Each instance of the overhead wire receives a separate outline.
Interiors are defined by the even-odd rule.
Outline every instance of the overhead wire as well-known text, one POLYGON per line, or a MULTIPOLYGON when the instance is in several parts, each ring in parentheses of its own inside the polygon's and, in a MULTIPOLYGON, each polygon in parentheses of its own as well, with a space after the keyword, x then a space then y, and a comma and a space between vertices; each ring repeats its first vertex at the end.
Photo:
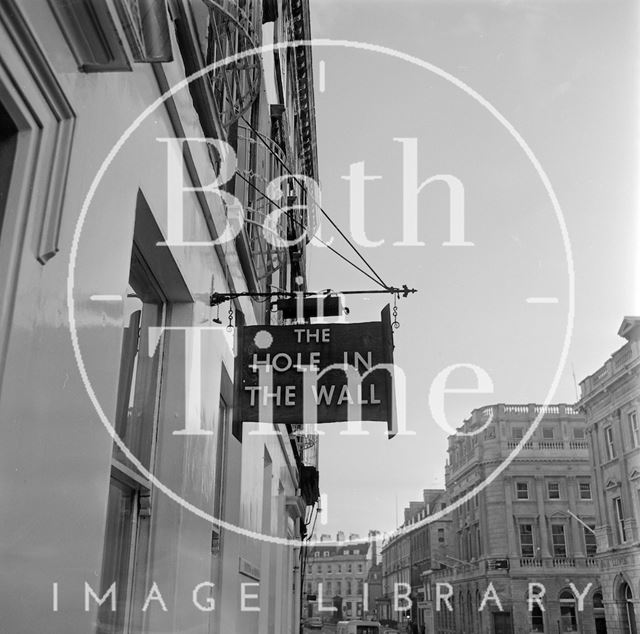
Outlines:
MULTIPOLYGON (((377 280, 377 283, 385 289, 389 287, 375 270, 324 209, 317 201, 316 204, 319 210, 364 263, 377 280)), ((290 169, 286 163, 272 150, 267 142, 267 138, 261 133, 241 114, 241 118, 252 131, 262 140, 264 145, 288 173, 308 195, 309 193, 305 186, 290 169)))
MULTIPOLYGON (((389 288, 385 283, 376 279, 344 255, 335 249, 325 241, 316 236, 315 238, 327 248, 354 268, 360 272, 372 281, 386 290, 389 288)), ((258 192, 267 200, 276 207, 282 211, 294 222, 304 229, 306 229, 305 225, 287 212, 287 210, 261 191, 260 191, 258 187, 242 174, 238 172, 236 175, 248 185, 258 192)))

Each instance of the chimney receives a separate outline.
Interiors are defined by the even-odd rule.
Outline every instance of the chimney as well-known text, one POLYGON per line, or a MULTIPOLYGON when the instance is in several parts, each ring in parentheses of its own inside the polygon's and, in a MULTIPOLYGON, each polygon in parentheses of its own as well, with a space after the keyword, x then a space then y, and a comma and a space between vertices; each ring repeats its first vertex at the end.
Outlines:
POLYGON ((345 533, 343 531, 339 531, 336 536, 336 541, 340 542, 344 541, 345 537, 345 533))
POLYGON ((371 559, 372 565, 377 565, 378 561, 378 541, 380 537, 380 532, 377 530, 369 530, 368 535, 370 543, 370 549, 371 559))

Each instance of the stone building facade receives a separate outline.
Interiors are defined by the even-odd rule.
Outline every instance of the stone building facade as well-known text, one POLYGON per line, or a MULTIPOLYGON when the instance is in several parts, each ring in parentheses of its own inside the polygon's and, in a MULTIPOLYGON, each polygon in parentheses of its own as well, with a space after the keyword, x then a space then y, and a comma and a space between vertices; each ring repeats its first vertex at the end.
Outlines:
MULTIPOLYGON (((224 327, 272 323, 279 318, 246 296, 217 308, 210 305, 210 294, 276 288, 295 290, 306 287, 306 240, 286 249, 266 240, 264 222, 278 201, 266 196, 267 184, 291 171, 318 181, 311 50, 292 42, 311 38, 308 0, 152 0, 3 0, 0 5, 0 416, 0 465, 3 557, 0 572, 0 632, 94 633, 211 632, 297 633, 300 616, 299 547, 307 508, 319 495, 306 481, 307 451, 281 427, 282 435, 253 435, 233 418, 234 341, 224 327), (274 40, 292 45, 278 53, 249 52, 274 40), (265 88, 266 68, 273 69, 273 96, 265 88), (247 54, 242 63, 225 64, 225 56, 247 54), (281 540, 268 542, 252 537, 263 533, 281 540), (245 210, 240 224, 237 200, 245 210), (241 609, 243 601, 260 612, 241 609)), ((301 236, 308 221, 302 201, 312 202, 297 181, 285 191, 303 207, 297 217, 283 215, 270 231, 285 239, 301 236)))
POLYGON ((447 496, 456 507, 451 513, 451 531, 452 545, 446 567, 432 572, 427 578, 436 616, 435 631, 441 633, 470 633, 521 634, 532 632, 580 632, 587 634, 597 631, 602 595, 598 584, 596 562, 594 488, 590 468, 584 416, 570 405, 509 405, 499 404, 475 410, 449 442, 449 458, 445 473, 447 496), (534 601, 529 611, 529 594, 544 594, 541 605, 534 601), (489 483, 473 496, 473 491, 488 479, 489 483), (452 610, 448 609, 442 596, 448 596, 452 610), (501 471, 496 471, 508 459, 508 465, 501 471))
POLYGON ((307 597, 305 605, 306 616, 319 616, 328 621, 362 618, 365 613, 369 611, 369 597, 365 586, 372 563, 371 558, 372 543, 363 540, 356 534, 351 534, 347 540, 343 532, 339 532, 333 542, 330 535, 322 535, 319 541, 311 542, 308 547, 308 553, 304 584, 307 597))
POLYGON ((393 623, 401 623, 411 619, 419 628, 423 626, 428 629, 433 623, 433 613, 424 579, 433 569, 446 564, 448 550, 447 543, 450 533, 451 520, 446 515, 433 521, 429 518, 446 507, 445 491, 441 489, 424 489, 422 500, 410 502, 404 510, 404 523, 382 546, 382 596, 378 601, 380 618, 393 623), (405 601, 399 597, 406 594, 409 598, 405 601))
POLYGON ((579 404, 586 416, 594 483, 598 545, 597 558, 606 618, 606 625, 608 634, 637 634, 640 621, 640 317, 625 317, 617 333, 627 341, 599 369, 580 383, 581 397, 579 404))

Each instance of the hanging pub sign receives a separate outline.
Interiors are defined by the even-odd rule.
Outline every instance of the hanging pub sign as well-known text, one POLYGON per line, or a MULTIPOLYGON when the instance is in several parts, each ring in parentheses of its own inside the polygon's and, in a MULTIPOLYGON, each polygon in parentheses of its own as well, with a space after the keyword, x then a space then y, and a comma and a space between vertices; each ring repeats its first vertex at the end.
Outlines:
POLYGON ((298 424, 313 425, 317 423, 381 421, 387 422, 389 436, 394 435, 395 423, 393 344, 389 305, 382 310, 381 321, 350 324, 301 324, 282 326, 246 326, 237 328, 237 350, 235 374, 236 403, 234 416, 236 421, 272 424, 298 424))

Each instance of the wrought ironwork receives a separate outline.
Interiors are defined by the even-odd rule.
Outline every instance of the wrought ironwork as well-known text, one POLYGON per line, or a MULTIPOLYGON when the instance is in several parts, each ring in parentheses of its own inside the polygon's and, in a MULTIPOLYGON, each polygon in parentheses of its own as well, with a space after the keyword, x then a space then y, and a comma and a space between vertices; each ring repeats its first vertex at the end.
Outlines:
POLYGON ((231 60, 214 69, 210 75, 214 97, 222 125, 228 131, 230 126, 244 113, 248 110, 258 96, 262 70, 260 51, 237 60, 233 58, 239 54, 260 47, 260 32, 255 21, 256 12, 252 6, 257 0, 203 0, 209 9, 210 19, 206 61, 207 65, 231 58, 231 60))
POLYGON ((289 245, 306 233, 309 213, 305 204, 306 193, 300 182, 290 174, 286 153, 276 142, 263 135, 257 133, 242 120, 237 122, 237 140, 236 149, 238 165, 234 192, 243 206, 248 239, 257 279, 264 280, 283 266, 291 255, 289 245), (268 192, 269 184, 280 177, 285 177, 278 187, 284 191, 275 199, 275 191, 268 192))

